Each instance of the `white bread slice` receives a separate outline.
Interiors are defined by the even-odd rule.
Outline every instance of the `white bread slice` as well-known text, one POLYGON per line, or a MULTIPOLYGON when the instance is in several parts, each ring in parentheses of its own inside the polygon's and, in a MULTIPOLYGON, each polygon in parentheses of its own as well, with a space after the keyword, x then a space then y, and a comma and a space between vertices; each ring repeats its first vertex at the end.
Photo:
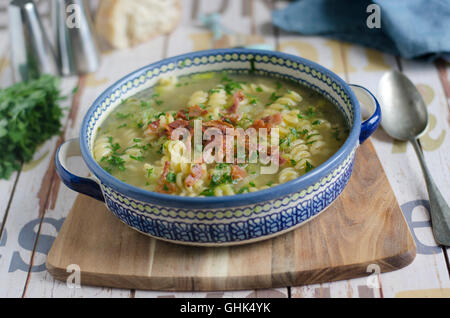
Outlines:
POLYGON ((95 22, 97 32, 109 42, 114 48, 127 48, 147 41, 159 35, 171 32, 179 23, 181 12, 181 6, 179 0, 100 0, 95 22))

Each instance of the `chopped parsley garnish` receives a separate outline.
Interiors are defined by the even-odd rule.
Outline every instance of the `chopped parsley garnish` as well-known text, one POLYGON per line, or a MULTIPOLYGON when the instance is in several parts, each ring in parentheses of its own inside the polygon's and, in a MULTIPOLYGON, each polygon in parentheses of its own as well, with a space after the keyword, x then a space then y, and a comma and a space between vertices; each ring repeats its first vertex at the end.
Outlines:
POLYGON ((311 138, 316 136, 320 136, 320 134, 316 133, 317 134, 312 134, 307 136, 306 140, 310 140, 311 138))
POLYGON ((163 153, 164 148, 164 144, 161 144, 161 145, 158 151, 157 152, 157 153, 162 155, 163 153))
POLYGON ((232 95, 234 90, 238 90, 243 88, 242 87, 238 82, 231 81, 227 83, 226 83, 224 87, 225 90, 228 95, 232 95))
POLYGON ((258 98, 249 94, 246 94, 246 96, 249 100, 249 103, 252 105, 256 105, 258 102, 258 98))
POLYGON ((306 161, 306 163, 305 172, 308 173, 310 171, 315 168, 309 161, 306 161))
POLYGON ((312 125, 320 125, 321 123, 321 121, 319 120, 317 120, 313 122, 312 125))
POLYGON ((256 71, 255 60, 256 59, 252 58, 248 61, 250 61, 250 72, 253 73, 256 71))
POLYGON ((153 168, 149 168, 148 170, 147 168, 147 178, 151 178, 150 177, 152 174, 154 169, 153 168))
POLYGON ((332 136, 335 140, 339 141, 341 140, 340 137, 340 132, 337 128, 336 130, 332 132, 332 136))
POLYGON ((230 124, 234 124, 233 123, 229 118, 224 118, 223 121, 230 124))
POLYGON ((250 182, 249 185, 253 187, 256 187, 256 184, 254 182, 250 182))
POLYGON ((111 141, 109 146, 108 146, 112 151, 113 153, 117 153, 117 152, 121 147, 119 143, 114 143, 113 145, 112 141, 111 141))
POLYGON ((214 189, 213 188, 209 188, 205 190, 199 195, 201 195, 209 197, 215 196, 214 191, 214 189))
POLYGON ((278 96, 274 91, 270 97, 270 100, 274 102, 283 96, 278 96))
POLYGON ((0 148, 2 149, 0 153, 0 179, 9 179, 13 171, 20 170, 22 163, 32 160, 37 147, 53 136, 59 134, 61 129, 61 119, 63 115, 63 108, 59 105, 60 101, 64 99, 60 92, 59 85, 59 80, 55 77, 48 75, 43 75, 39 79, 18 83, 7 88, 0 88, 0 148))
POLYGON ((219 93, 220 91, 220 89, 210 89, 208 93, 210 94, 219 93))
POLYGON ((172 172, 169 172, 167 175, 166 180, 171 183, 176 183, 176 174, 172 172))
POLYGON ((118 112, 115 114, 118 119, 125 119, 131 116, 131 113, 125 114, 118 112))
POLYGON ((238 194, 242 194, 250 192, 249 191, 249 187, 244 187, 238 191, 238 194))
POLYGON ((231 82, 232 80, 228 77, 229 76, 225 74, 222 78, 221 81, 224 82, 231 82))
POLYGON ((132 155, 128 156, 131 157, 129 158, 137 161, 142 162, 144 161, 144 157, 142 156, 137 157, 132 155))
POLYGON ((307 129, 305 129, 300 132, 299 133, 303 136, 307 135, 309 132, 309 130, 307 129))
POLYGON ((308 118, 311 118, 315 117, 317 113, 316 112, 314 108, 312 107, 311 107, 305 112, 307 113, 305 113, 308 118))
POLYGON ((226 163, 220 163, 218 164, 217 164, 215 168, 219 170, 222 170, 228 167, 230 165, 226 163))
POLYGON ((145 109, 145 108, 149 108, 151 107, 151 103, 147 101, 141 101, 141 107, 145 109))
POLYGON ((213 174, 212 179, 211 177, 210 187, 212 187, 214 188, 221 185, 226 184, 236 184, 237 182, 237 181, 232 179, 232 176, 228 173, 226 173, 222 175, 218 174, 213 174))
POLYGON ((121 171, 124 171, 125 169, 125 165, 124 167, 125 161, 121 157, 114 155, 113 155, 108 159, 106 161, 109 165, 108 169, 109 167, 112 171, 112 169, 117 168, 121 171))
POLYGON ((296 166, 297 164, 297 162, 295 160, 291 159, 290 162, 292 166, 296 166))

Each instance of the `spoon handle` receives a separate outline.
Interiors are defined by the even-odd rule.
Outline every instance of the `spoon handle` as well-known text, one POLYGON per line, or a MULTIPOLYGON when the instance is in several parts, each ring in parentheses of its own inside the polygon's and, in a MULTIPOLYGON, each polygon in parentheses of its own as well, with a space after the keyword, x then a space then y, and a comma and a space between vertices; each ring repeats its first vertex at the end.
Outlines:
POLYGON ((430 206, 430 210, 433 232, 436 242, 441 245, 450 246, 450 210, 449 206, 446 202, 433 180, 425 162, 425 160, 417 139, 415 139, 410 141, 412 142, 420 163, 425 179, 429 196, 430 206))

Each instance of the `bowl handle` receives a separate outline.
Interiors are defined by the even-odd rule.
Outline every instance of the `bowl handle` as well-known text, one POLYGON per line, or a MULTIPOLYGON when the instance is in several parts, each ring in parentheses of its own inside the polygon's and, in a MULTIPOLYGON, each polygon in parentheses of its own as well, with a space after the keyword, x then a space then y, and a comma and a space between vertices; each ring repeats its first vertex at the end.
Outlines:
POLYGON ((55 157, 55 165, 57 173, 60 178, 65 185, 69 188, 77 192, 87 195, 96 199, 100 201, 105 202, 105 200, 99 184, 92 178, 86 178, 78 176, 70 172, 67 167, 67 158, 77 156, 81 156, 80 145, 78 139, 72 139, 62 144, 57 151, 55 157))
POLYGON ((351 85, 350 86, 355 94, 359 102, 363 119, 360 135, 359 139, 361 144, 374 133, 379 126, 382 118, 380 105, 376 98, 370 91, 363 87, 358 85, 351 85))

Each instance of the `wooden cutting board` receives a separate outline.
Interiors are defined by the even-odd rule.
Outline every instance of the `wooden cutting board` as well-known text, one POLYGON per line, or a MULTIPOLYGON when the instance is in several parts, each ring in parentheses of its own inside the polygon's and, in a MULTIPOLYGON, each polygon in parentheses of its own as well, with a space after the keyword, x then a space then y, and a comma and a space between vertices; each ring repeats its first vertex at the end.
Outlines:
POLYGON ((340 280, 371 275, 372 271, 367 269, 370 264, 377 264, 382 272, 397 270, 411 263, 416 256, 416 247, 408 227, 370 140, 357 150, 357 157, 352 178, 342 195, 329 209, 307 224, 285 235, 269 240, 244 246, 212 248, 189 247, 162 242, 143 235, 129 228, 113 216, 102 203, 81 195, 76 200, 48 256, 47 269, 56 279, 65 281, 69 274, 66 269, 70 264, 77 264, 81 270, 81 284, 122 288, 174 291, 203 291, 252 289, 294 286, 340 280))

